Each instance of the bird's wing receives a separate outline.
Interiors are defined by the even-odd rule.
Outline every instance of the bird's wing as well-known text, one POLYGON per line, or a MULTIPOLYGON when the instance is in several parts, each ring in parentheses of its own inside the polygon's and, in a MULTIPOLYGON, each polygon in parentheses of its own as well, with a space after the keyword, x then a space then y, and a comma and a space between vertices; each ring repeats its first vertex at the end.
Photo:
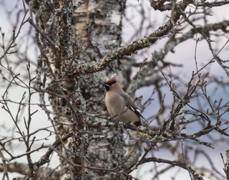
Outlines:
POLYGON ((121 95, 120 93, 120 95, 124 102, 125 106, 126 106, 136 114, 144 119, 146 118, 144 117, 139 109, 132 98, 127 94, 122 93, 121 95))

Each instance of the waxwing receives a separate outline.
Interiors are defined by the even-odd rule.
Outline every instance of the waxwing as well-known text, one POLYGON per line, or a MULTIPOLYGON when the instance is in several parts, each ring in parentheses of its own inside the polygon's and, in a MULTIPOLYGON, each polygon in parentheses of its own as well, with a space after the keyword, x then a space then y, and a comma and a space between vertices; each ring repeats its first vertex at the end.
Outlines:
POLYGON ((144 117, 137 106, 134 102, 134 100, 125 92, 123 90, 119 84, 118 81, 118 76, 114 76, 105 82, 104 85, 106 89, 106 96, 105 101, 107 109, 110 115, 116 119, 124 123, 132 123, 138 126, 142 125, 141 120, 141 116, 144 120, 145 119, 144 117))

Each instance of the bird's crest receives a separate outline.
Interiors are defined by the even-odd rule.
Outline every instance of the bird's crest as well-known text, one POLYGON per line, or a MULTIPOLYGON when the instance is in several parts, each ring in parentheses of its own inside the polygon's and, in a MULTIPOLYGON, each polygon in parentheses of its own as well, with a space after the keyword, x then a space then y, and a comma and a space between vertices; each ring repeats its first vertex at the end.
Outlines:
POLYGON ((107 84, 114 82, 117 82, 119 78, 117 77, 119 76, 115 76, 106 81, 107 84))

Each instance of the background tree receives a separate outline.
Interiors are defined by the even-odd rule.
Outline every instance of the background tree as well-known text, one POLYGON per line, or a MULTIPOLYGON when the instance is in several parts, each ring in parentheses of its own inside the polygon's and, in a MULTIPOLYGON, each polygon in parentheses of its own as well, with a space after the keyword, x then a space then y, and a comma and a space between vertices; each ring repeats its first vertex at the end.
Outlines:
POLYGON ((185 178, 196 179, 228 179, 229 168, 228 167, 229 155, 223 156, 228 148, 228 87, 229 83, 228 60, 228 20, 212 20, 211 15, 216 16, 216 7, 223 13, 224 7, 228 8, 228 1, 193 1, 189 0, 179 1, 109 1, 103 0, 99 1, 87 0, 76 1, 68 0, 30 0, 9 2, 1 0, 1 8, 5 10, 12 32, 7 34, 1 29, 1 88, 1 144, 0 154, 2 161, 0 168, 3 173, 3 179, 11 179, 9 172, 18 172, 25 179, 157 179, 169 174, 174 179, 179 179, 179 173, 186 171, 185 178), (147 123, 146 127, 129 126, 116 121, 108 115, 104 102, 105 90, 102 83, 115 74, 119 75, 123 89, 133 97, 147 118, 147 123), (214 149, 223 151, 220 167, 212 156, 213 151, 208 149, 214 149), (203 53, 202 60, 198 58, 199 48, 203 53), (202 165, 199 160, 204 157, 205 161, 202 165), (147 132, 147 136, 142 135, 138 132, 147 132), (160 158, 157 151, 164 153, 160 158), (168 153, 174 155, 167 158, 168 153))

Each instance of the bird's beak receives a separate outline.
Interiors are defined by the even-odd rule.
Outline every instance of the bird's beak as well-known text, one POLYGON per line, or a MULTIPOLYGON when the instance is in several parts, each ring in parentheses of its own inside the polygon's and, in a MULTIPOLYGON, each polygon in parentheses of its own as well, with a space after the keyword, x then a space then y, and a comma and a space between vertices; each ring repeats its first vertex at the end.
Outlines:
POLYGON ((109 85, 105 83, 102 84, 106 87, 109 87, 109 85))
POLYGON ((109 91, 110 89, 109 85, 105 83, 102 84, 105 86, 106 91, 109 91))

